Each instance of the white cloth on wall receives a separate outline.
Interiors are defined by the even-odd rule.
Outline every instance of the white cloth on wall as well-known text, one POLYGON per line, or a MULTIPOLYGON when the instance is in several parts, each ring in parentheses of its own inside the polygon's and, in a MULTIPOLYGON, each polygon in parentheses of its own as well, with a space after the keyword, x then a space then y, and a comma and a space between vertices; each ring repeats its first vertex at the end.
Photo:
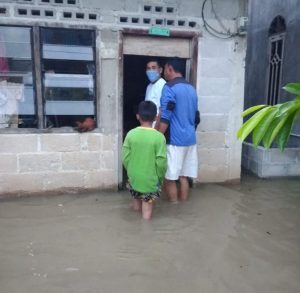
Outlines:
POLYGON ((5 79, 4 81, 0 81, 0 128, 4 128, 9 126, 10 119, 12 115, 18 115, 18 104, 19 102, 24 100, 24 88, 23 84, 17 83, 7 82, 5 79))
POLYGON ((161 78, 154 83, 151 83, 147 86, 145 98, 146 101, 151 101, 156 104, 157 108, 157 113, 159 113, 160 105, 160 100, 163 87, 165 85, 166 81, 162 78, 161 78))

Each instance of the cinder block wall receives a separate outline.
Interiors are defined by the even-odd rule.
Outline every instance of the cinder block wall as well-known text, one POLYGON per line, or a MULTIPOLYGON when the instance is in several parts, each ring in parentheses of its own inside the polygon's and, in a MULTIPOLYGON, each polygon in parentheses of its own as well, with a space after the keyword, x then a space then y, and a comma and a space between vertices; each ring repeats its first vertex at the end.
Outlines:
MULTIPOLYGON (((201 123, 197 131, 199 150, 199 182, 219 182, 239 180, 241 167, 241 145, 236 138, 236 131, 241 123, 240 114, 243 108, 245 38, 238 37, 227 40, 217 39, 206 33, 202 26, 201 9, 203 1, 191 0, 178 2, 160 1, 154 3, 163 8, 163 13, 148 12, 142 11, 145 4, 154 5, 152 1, 135 0, 131 1, 120 1, 76 0, 74 5, 65 0, 61 5, 52 0, 47 4, 40 0, 20 1, 1 1, 2 12, 0 24, 49 24, 61 27, 72 25, 93 25, 97 31, 98 65, 100 69, 97 79, 100 89, 98 100, 98 121, 99 129, 91 133, 81 134, 71 132, 65 133, 28 133, 16 134, 0 133, 0 195, 37 192, 72 190, 91 188, 117 188, 122 170, 120 155, 120 150, 122 143, 122 132, 119 114, 122 110, 122 89, 119 87, 122 69, 119 57, 122 27, 147 28, 155 22, 156 18, 167 17, 174 20, 174 25, 170 25, 171 29, 201 32, 202 36, 199 39, 197 89, 201 114, 201 123), (40 15, 32 15, 32 9, 40 9, 40 15), (131 23, 132 16, 139 18, 139 23, 131 23), (128 17, 128 23, 121 23, 121 17, 128 17), (143 24, 143 18, 150 18, 150 24, 143 24), (175 8, 171 14, 166 13, 166 8, 175 8), (184 26, 179 26, 177 20, 184 20, 184 26), (19 15, 20 9, 27 11, 25 15, 19 15), (79 12, 84 14, 83 19, 77 17, 79 12)), ((233 29, 234 23, 232 18, 243 14, 244 0, 218 1, 214 3, 224 23, 233 29)), ((207 17, 214 17, 208 8, 207 17)), ((211 18, 211 25, 218 25, 211 18)))
POLYGON ((249 170, 253 173, 262 178, 284 176, 300 176, 300 148, 286 148, 284 152, 282 152, 276 148, 272 148, 267 150, 260 146, 256 148, 251 143, 243 142, 243 151, 242 164, 243 168, 249 170))
POLYGON ((91 133, 79 134, 75 133, 65 134, 9 134, 5 135, 1 134, 0 155, 0 195, 5 196, 11 194, 53 191, 57 190, 62 191, 66 191, 101 188, 112 188, 116 186, 116 137, 112 135, 106 135, 99 133, 91 133))

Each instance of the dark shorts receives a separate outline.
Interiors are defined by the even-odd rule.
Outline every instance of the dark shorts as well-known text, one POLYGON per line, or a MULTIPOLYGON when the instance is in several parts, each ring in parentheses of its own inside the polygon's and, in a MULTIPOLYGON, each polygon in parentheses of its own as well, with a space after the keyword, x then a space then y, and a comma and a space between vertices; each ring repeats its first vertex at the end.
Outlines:
POLYGON ((133 189, 131 185, 128 182, 126 186, 127 187, 131 195, 134 199, 142 200, 142 201, 150 203, 154 201, 159 198, 160 198, 161 191, 159 188, 156 192, 142 193, 137 191, 133 189))

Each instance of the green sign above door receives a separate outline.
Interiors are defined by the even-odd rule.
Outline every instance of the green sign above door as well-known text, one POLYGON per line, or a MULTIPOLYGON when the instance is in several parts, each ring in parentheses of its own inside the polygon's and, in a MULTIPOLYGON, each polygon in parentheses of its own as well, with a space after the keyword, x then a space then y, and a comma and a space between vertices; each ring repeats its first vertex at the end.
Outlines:
POLYGON ((149 30, 149 34, 151 35, 164 36, 170 36, 170 29, 168 28, 164 28, 152 26, 149 30))

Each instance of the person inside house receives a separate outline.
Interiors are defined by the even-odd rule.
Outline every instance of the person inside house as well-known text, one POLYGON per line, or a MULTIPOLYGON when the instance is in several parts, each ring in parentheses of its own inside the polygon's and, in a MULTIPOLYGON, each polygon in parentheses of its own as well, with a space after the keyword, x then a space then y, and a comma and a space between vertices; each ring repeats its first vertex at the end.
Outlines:
POLYGON ((179 200, 187 200, 189 191, 189 178, 197 178, 198 164, 196 140, 196 127, 199 122, 198 100, 197 94, 195 88, 183 78, 183 67, 182 61, 178 58, 173 58, 166 62, 164 69, 164 76, 167 81, 162 91, 160 116, 157 122, 156 128, 161 132, 165 134, 167 142, 167 156, 168 166, 165 178, 164 188, 171 202, 176 202, 179 200), (177 187, 176 180, 179 180, 179 187, 177 187))
POLYGON ((153 208, 153 204, 156 199, 160 197, 161 186, 163 182, 167 166, 166 144, 165 137, 151 126, 156 117, 157 113, 156 105, 150 101, 142 101, 138 107, 137 119, 139 120, 141 126, 135 128, 128 132, 125 138, 122 149, 122 161, 128 176, 128 188, 133 198, 133 209, 142 212, 143 219, 150 220, 152 216, 153 208))
POLYGON ((151 101, 156 105, 158 114, 160 107, 160 101, 162 90, 166 82, 161 76, 163 69, 160 64, 160 62, 156 59, 149 59, 146 66, 146 74, 150 82, 147 87, 146 89, 145 100, 147 101, 151 101))

